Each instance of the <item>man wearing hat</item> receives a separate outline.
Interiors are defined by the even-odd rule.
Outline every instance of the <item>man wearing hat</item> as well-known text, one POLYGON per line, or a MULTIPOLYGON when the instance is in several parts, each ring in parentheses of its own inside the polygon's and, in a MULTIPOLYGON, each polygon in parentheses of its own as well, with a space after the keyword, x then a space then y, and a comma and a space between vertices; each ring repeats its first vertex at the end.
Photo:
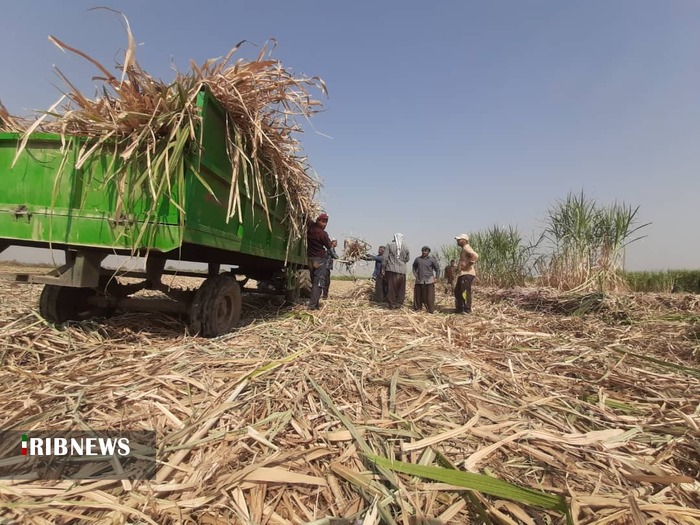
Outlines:
POLYGON ((309 308, 314 310, 319 309, 319 303, 322 292, 325 288, 327 252, 332 250, 332 245, 329 235, 325 230, 328 222, 328 215, 322 212, 314 222, 307 220, 307 252, 309 269, 312 285, 309 303, 309 308))
POLYGON ((478 260, 479 256, 469 244, 469 238, 467 234, 460 234, 454 238, 458 245, 462 248, 457 267, 457 280, 454 291, 455 297, 455 307, 456 313, 471 313, 472 303, 472 284, 476 274, 474 264, 478 260))
POLYGON ((413 273, 415 278, 413 308, 417 311, 421 310, 424 303, 429 313, 433 313, 435 308, 435 283, 440 274, 440 267, 436 259, 430 255, 430 248, 424 245, 421 250, 421 255, 414 260, 413 265, 413 273))

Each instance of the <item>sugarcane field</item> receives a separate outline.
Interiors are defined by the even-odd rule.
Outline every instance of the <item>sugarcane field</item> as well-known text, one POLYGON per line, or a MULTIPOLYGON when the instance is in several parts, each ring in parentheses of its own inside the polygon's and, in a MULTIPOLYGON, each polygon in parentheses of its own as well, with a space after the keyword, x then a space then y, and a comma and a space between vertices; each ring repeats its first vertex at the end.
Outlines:
MULTIPOLYGON (((168 79, 142 59, 180 16, 151 3, 140 11, 92 6, 83 16, 105 24, 74 32, 58 23, 47 37, 54 57, 53 104, 24 113, 0 100, 0 524, 473 525, 700 525, 700 272, 683 262, 660 269, 658 255, 679 261, 700 243, 663 241, 642 192, 602 176, 555 183, 536 201, 530 188, 496 182, 490 191, 504 192, 500 206, 478 195, 481 177, 466 169, 445 179, 424 171, 415 145, 389 143, 385 153, 395 171, 371 170, 382 149, 371 112, 354 106, 344 128, 330 126, 334 96, 350 98, 370 77, 343 86, 342 75, 300 72, 281 38, 258 43, 226 36, 227 48, 213 49, 214 28, 235 24, 231 5, 195 40, 182 39, 188 65, 171 65, 168 79), (522 204, 536 223, 531 237, 506 221, 522 204), (336 149, 360 129, 367 132, 366 152, 336 149), (98 34, 117 29, 122 47, 107 51, 98 34), (369 175, 348 176, 358 165, 369 175), (154 28, 144 37, 135 27, 154 28), (597 183, 612 193, 596 194, 597 183)), ((434 131, 421 153, 439 167, 442 144, 454 142, 464 156, 479 155, 475 136, 460 144, 454 131, 434 131)), ((291 14, 257 6, 240 17, 264 12, 283 27, 311 10, 291 14)), ((498 28, 501 20, 525 20, 516 7, 495 14, 474 8, 498 28)), ((409 141, 409 119, 423 119, 420 103, 395 121, 409 141)), ((370 94, 391 109, 402 89, 370 94)), ((330 20, 334 7, 322 7, 323 30, 341 32, 330 20)), ((456 6, 421 10, 449 21, 456 6)), ((562 80, 548 92, 554 105, 570 85, 562 80)), ((670 215, 692 191, 695 178, 667 209, 670 215)), ((306 65, 325 64, 323 45, 306 65)), ((362 56, 369 75, 381 57, 362 56)), ((411 71, 398 67, 391 78, 411 78, 411 71)), ((191 15, 191 25, 213 6, 191 15)), ((692 222, 673 218, 680 231, 692 222)), ((386 60, 401 63, 402 50, 386 60)))

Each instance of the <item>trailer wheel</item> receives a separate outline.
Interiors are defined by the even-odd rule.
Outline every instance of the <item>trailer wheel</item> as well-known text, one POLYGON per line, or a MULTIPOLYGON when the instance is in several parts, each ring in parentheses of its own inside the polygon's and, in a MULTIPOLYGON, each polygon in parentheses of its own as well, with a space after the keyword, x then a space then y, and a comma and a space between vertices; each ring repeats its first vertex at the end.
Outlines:
POLYGON ((296 304, 300 302, 300 289, 299 272, 295 272, 291 280, 292 282, 285 283, 284 297, 287 304, 292 305, 296 304), (289 284, 294 285, 290 288, 288 288, 289 284))
POLYGON ((205 337, 215 337, 229 332, 239 322, 241 311, 241 290, 234 276, 226 274, 221 274, 206 279, 196 292, 190 311, 190 324, 193 331, 205 337))
POLYGON ((40 314, 48 321, 56 324, 60 324, 69 321, 80 321, 95 317, 105 316, 110 313, 107 309, 96 307, 89 303, 89 299, 97 295, 96 290, 89 288, 81 288, 69 287, 47 284, 43 289, 40 297, 39 308, 40 314))
POLYGON ((297 279, 299 287, 299 293, 300 297, 306 298, 310 298, 311 294, 312 284, 310 273, 308 269, 304 269, 297 272, 297 279))

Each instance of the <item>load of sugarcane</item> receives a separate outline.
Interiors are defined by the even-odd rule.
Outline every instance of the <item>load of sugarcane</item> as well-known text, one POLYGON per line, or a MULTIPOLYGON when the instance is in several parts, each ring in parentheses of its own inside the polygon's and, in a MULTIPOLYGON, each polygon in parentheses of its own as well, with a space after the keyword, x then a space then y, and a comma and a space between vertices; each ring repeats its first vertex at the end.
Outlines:
POLYGON ((350 263, 355 263, 363 259, 367 254, 371 247, 368 243, 361 239, 351 237, 344 240, 344 244, 343 259, 350 263))
MULTIPOLYGON (((99 72, 97 94, 93 97, 85 96, 59 69, 55 70, 67 86, 63 97, 34 121, 12 116, 0 103, 0 131, 23 132, 26 137, 34 131, 55 132, 65 137, 79 136, 88 138, 78 156, 79 166, 98 155, 118 152, 119 162, 140 167, 136 170, 122 170, 114 177, 123 177, 131 171, 139 174, 141 187, 147 188, 156 204, 164 195, 183 211, 183 195, 170 190, 178 187, 183 176, 182 163, 187 162, 186 143, 193 143, 201 116, 196 105, 197 96, 202 88, 208 88, 226 112, 228 131, 226 140, 232 178, 227 208, 228 219, 241 213, 239 188, 260 195, 267 214, 266 195, 284 195, 287 204, 285 220, 295 236, 303 234, 303 217, 313 215, 317 207, 313 199, 320 185, 295 135, 302 131, 299 120, 311 117, 321 109, 321 103, 308 93, 313 87, 326 94, 325 85, 320 78, 294 75, 270 55, 276 44, 274 40, 264 45, 255 60, 231 59, 245 42, 236 45, 222 58, 206 60, 201 66, 191 62, 187 72, 178 72, 174 81, 167 83, 153 77, 140 66, 135 57, 136 45, 127 20, 124 16, 128 44, 121 63, 116 64, 116 75, 89 55, 52 36, 50 40, 62 50, 76 54, 93 64, 99 72), (262 190, 271 187, 273 192, 262 190)), ((118 187, 129 188, 132 181, 119 180, 118 187)), ((24 145, 22 141, 18 157, 24 145)))

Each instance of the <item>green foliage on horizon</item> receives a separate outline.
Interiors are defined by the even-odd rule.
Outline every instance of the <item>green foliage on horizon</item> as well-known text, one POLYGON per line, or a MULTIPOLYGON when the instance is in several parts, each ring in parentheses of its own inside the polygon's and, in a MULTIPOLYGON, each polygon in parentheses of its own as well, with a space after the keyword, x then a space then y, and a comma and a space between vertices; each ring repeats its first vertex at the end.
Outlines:
POLYGON ((331 280, 344 281, 356 281, 369 280, 371 276, 351 275, 347 275, 332 273, 331 276, 331 280))
POLYGON ((666 270, 662 271, 644 271, 624 272, 624 277, 631 290, 637 292, 667 292, 690 293, 700 293, 700 270, 666 270))

